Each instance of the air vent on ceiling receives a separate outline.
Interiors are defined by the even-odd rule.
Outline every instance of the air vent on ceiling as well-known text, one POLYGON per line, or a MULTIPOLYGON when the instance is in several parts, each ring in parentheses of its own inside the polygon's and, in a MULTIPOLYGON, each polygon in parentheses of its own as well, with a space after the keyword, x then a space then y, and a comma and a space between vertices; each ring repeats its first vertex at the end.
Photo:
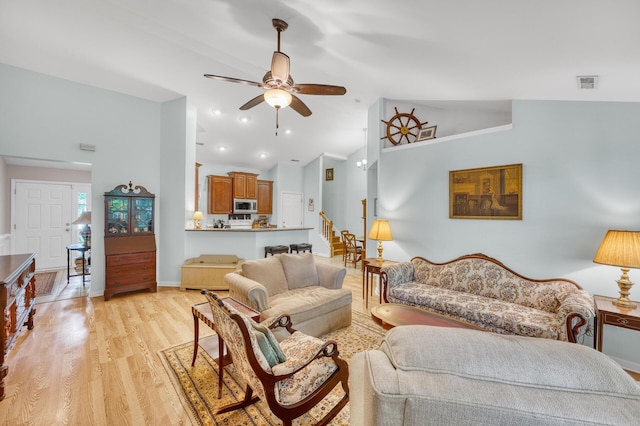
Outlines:
POLYGON ((204 142, 196 142, 196 145, 203 146, 205 145, 204 142))
POLYGON ((598 76, 596 75, 590 75, 588 76, 577 76, 578 89, 597 89, 598 85, 598 76))

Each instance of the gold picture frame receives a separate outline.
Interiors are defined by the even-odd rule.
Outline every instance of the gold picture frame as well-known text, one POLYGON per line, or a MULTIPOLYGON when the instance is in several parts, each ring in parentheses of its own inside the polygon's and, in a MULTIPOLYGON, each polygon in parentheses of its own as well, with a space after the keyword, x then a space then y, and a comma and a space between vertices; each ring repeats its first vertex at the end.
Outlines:
POLYGON ((332 168, 327 168, 325 171, 325 179, 326 181, 330 181, 334 180, 334 169, 332 168))
POLYGON ((427 127, 419 130, 416 138, 416 142, 426 140, 433 139, 437 136, 435 136, 437 125, 433 126, 427 127))
POLYGON ((507 165, 454 171, 449 171, 449 217, 453 219, 489 219, 522 220, 522 164, 507 165))

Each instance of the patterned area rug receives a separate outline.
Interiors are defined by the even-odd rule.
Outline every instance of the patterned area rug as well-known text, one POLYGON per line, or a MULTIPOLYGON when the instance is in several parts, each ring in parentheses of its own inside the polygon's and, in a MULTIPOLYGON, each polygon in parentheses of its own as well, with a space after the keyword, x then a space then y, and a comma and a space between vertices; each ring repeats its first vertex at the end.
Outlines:
POLYGON ((35 284, 35 297, 41 296, 54 294, 53 293, 57 272, 44 272, 42 273, 36 273, 35 276, 36 281, 35 284))
MULTIPOLYGON (((199 350, 195 366, 191 367, 193 352, 193 341, 159 351, 159 355, 179 395, 186 410, 192 414, 196 425, 276 425, 282 423, 270 411, 266 403, 261 401, 249 407, 220 415, 213 414, 220 407, 241 400, 244 396, 244 386, 239 379, 233 363, 225 367, 223 397, 218 400, 218 365, 203 349, 199 350)), ((341 357, 347 361, 357 352, 378 347, 384 335, 385 331, 373 322, 368 315, 354 311, 351 325, 321 337, 325 340, 332 339, 337 341, 341 357)), ((315 424, 343 395, 343 389, 339 386, 307 415, 297 419, 293 424, 300 425, 315 424)), ((349 404, 329 424, 334 425, 349 425, 349 404)))

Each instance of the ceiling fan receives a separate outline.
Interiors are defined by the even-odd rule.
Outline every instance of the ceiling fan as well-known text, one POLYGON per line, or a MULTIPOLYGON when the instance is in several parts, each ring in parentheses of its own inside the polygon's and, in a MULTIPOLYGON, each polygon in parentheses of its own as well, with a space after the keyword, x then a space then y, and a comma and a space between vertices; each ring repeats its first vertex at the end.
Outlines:
MULTIPOLYGON (((265 89, 264 93, 250 100, 240 107, 240 110, 247 110, 258 105, 264 101, 276 109, 276 113, 280 109, 290 105, 293 110, 306 117, 312 114, 310 109, 295 94, 320 95, 345 95, 346 89, 340 86, 314 84, 295 84, 290 74, 290 58, 280 50, 280 34, 288 28, 288 24, 283 20, 274 18, 271 23, 277 32, 277 48, 272 57, 271 69, 264 76, 261 83, 247 80, 204 73, 204 77, 218 80, 250 85, 265 89)), ((278 126, 276 115, 276 130, 278 126)))

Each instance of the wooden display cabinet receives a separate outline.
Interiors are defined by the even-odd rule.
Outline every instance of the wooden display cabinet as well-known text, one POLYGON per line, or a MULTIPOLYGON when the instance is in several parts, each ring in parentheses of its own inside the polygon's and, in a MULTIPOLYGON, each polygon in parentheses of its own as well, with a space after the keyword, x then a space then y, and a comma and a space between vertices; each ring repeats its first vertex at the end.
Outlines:
POLYGON ((105 300, 109 300, 114 294, 143 289, 155 291, 157 287, 156 274, 156 248, 154 230, 154 215, 155 195, 148 192, 143 186, 134 186, 130 181, 128 185, 120 185, 105 194, 105 254, 106 258, 105 273, 106 277, 104 294, 105 300))
POLYGON ((233 198, 238 199, 257 199, 258 195, 257 174, 238 172, 229 172, 228 175, 233 178, 233 198))
POLYGON ((261 180, 257 180, 257 214, 272 214, 273 206, 273 181, 261 180))
POLYGON ((233 209, 232 178, 227 176, 218 176, 211 175, 207 176, 208 182, 208 214, 231 214, 233 209))

